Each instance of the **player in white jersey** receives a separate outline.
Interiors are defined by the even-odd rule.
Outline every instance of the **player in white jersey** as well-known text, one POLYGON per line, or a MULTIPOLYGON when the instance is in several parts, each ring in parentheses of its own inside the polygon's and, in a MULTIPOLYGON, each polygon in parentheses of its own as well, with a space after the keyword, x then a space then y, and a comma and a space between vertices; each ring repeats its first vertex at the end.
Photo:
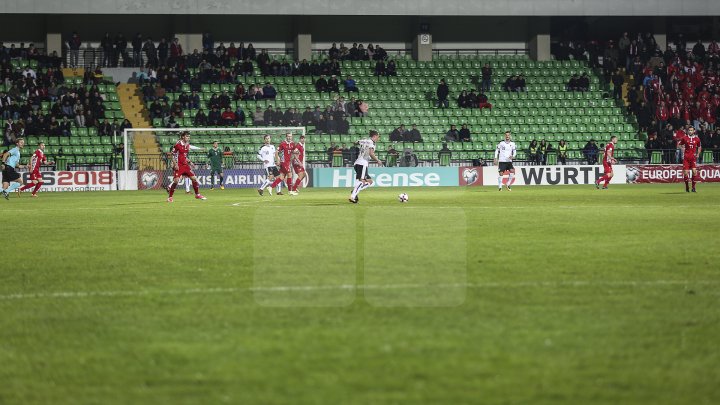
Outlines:
POLYGON ((369 139, 362 139, 357 142, 359 149, 359 153, 354 165, 354 169, 356 173, 356 179, 355 184, 348 201, 352 203, 358 203, 358 196, 359 192, 369 187, 374 183, 368 172, 369 159, 371 158, 381 166, 383 165, 379 158, 375 154, 375 143, 379 140, 379 135, 377 131, 371 130, 369 134, 369 139))
POLYGON ((264 143, 257 155, 258 160, 262 161, 266 174, 266 179, 257 191, 261 197, 264 193, 264 189, 267 188, 270 195, 272 195, 272 189, 270 185, 274 180, 276 176, 280 174, 275 162, 276 154, 276 148, 271 142, 271 135, 264 135, 264 143))
POLYGON ((494 156, 494 165, 498 165, 498 183, 499 191, 502 191, 502 181, 505 171, 509 172, 508 179, 506 185, 508 191, 511 191, 511 186, 514 181, 514 176, 515 170, 512 163, 516 155, 516 145, 511 139, 511 131, 505 131, 505 139, 498 144, 494 156))

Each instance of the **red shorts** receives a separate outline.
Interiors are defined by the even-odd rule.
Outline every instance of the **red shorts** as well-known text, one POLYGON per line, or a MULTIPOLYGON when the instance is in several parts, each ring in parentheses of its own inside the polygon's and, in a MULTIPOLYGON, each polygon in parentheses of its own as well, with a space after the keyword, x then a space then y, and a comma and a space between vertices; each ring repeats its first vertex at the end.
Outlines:
POLYGON ((41 171, 34 171, 30 173, 29 178, 30 181, 38 180, 42 181, 42 176, 40 172, 41 171))
POLYGON ((696 169, 696 160, 694 157, 691 159, 685 158, 683 161, 683 170, 689 170, 696 169))
POLYGON ((613 172, 612 165, 608 163, 604 162, 603 161, 604 173, 606 174, 611 173, 613 172))
POLYGON ((189 178, 194 177, 195 177, 195 175, 191 168, 187 165, 182 165, 184 166, 179 166, 177 170, 175 170, 174 175, 175 178, 180 178, 178 177, 185 176, 189 178))
POLYGON ((296 174, 300 174, 299 173, 305 172, 305 168, 301 165, 293 165, 293 169, 296 174))
POLYGON ((288 175, 292 173, 290 164, 289 163, 287 164, 282 164, 280 167, 280 173, 288 175))

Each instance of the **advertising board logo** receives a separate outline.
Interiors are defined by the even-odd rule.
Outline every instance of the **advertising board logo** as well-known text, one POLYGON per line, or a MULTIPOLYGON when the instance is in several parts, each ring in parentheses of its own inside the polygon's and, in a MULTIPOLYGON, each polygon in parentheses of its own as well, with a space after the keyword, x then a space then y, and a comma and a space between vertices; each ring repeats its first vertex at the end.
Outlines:
POLYGON ((520 167, 522 184, 529 185, 555 185, 562 184, 566 185, 575 184, 591 184, 602 175, 600 166, 524 166, 520 167))
MULTIPOLYGON (((44 184, 42 191, 94 191, 115 190, 117 183, 116 175, 114 171, 82 171, 47 171, 41 172, 41 178, 44 184)), ((22 173, 24 181, 29 181, 30 172, 22 173)))
POLYGON ((630 183, 636 183, 640 177, 641 175, 640 171, 637 167, 631 166, 627 166, 626 170, 626 174, 627 182, 630 183))
MULTIPOLYGON (((431 187, 444 186, 458 186, 462 173, 457 167, 424 167, 400 168, 372 167, 369 174, 373 178, 375 186, 380 187, 416 187, 427 186, 431 187)), ((355 180, 355 172, 350 168, 313 168, 313 187, 352 187, 355 180)))
MULTIPOLYGON (((635 165, 626 167, 626 175, 628 183, 680 183, 684 181, 682 165, 675 164, 673 165, 665 165, 657 164, 655 165, 635 165)), ((697 165, 697 174, 701 181, 706 182, 720 182, 720 165, 715 165, 707 164, 707 165, 697 165)))
POLYGON ((466 185, 471 185, 475 183, 479 177, 477 170, 473 168, 465 168, 462 174, 464 181, 468 184, 466 185))
POLYGON ((142 174, 141 178, 141 182, 144 187, 148 189, 151 189, 156 187, 159 181, 159 176, 156 172, 152 171, 147 171, 142 174))

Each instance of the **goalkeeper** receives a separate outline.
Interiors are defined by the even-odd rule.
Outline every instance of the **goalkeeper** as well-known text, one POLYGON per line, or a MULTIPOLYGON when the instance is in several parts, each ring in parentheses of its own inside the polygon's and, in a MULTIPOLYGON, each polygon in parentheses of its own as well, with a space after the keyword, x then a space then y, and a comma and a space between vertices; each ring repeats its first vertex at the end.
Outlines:
POLYGON ((210 168, 211 182, 210 189, 214 191, 215 181, 215 176, 217 173, 219 180, 221 190, 224 190, 224 174, 222 170, 223 162, 223 151, 219 148, 218 141, 214 141, 213 146, 208 152, 209 164, 210 168))

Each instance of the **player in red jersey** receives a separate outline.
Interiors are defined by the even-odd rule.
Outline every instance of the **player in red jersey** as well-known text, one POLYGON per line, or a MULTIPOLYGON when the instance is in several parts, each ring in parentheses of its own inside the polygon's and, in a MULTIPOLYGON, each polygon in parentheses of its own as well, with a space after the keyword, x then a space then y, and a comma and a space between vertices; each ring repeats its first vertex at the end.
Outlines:
POLYGON ((204 148, 197 147, 190 144, 190 133, 186 131, 181 133, 180 139, 175 145, 172 150, 174 176, 173 181, 168 190, 168 202, 173 202, 173 195, 176 188, 181 177, 184 176, 191 179, 196 199, 207 200, 203 195, 199 194, 199 188, 196 176, 192 170, 191 166, 193 163, 189 160, 188 153, 192 150, 204 150, 204 148))
POLYGON ((305 140, 305 136, 301 135, 298 142, 295 145, 292 155, 292 166, 294 171, 296 175, 296 180, 292 186, 292 188, 289 192, 290 195, 298 195, 298 188, 301 184, 303 180, 306 175, 304 164, 305 154, 304 144, 305 140))
POLYGON ((44 153, 45 145, 43 141, 38 144, 38 149, 32 154, 30 161, 29 170, 30 174, 29 178, 29 182, 19 189, 19 191, 24 191, 34 187, 31 196, 33 197, 37 197, 37 193, 43 183, 42 176, 40 172, 41 164, 51 165, 55 162, 48 162, 44 153))
POLYGON ((678 140, 678 144, 683 152, 683 168, 684 180, 686 188, 686 192, 691 192, 689 182, 691 179, 692 185, 692 192, 696 192, 696 181, 697 171, 696 166, 697 158, 701 152, 702 148, 700 139, 697 136, 694 127, 690 126, 686 131, 679 130, 675 133, 678 140))
MULTIPOLYGON (((281 143, 278 148, 276 160, 280 162, 280 174, 271 185, 272 189, 277 186, 283 181, 286 181, 286 186, 289 192, 291 189, 291 184, 290 184, 292 176, 291 166, 292 154, 295 147, 292 133, 286 133, 286 140, 281 143)), ((282 192, 278 191, 276 195, 282 195, 282 192)))
POLYGON ((602 188, 607 189, 609 183, 613 176, 612 164, 614 164, 617 162, 614 156, 614 152, 617 141, 617 136, 612 136, 610 140, 605 147, 604 155, 603 159, 604 175, 597 179, 595 183, 596 188, 600 189, 600 183, 604 182, 602 188))

